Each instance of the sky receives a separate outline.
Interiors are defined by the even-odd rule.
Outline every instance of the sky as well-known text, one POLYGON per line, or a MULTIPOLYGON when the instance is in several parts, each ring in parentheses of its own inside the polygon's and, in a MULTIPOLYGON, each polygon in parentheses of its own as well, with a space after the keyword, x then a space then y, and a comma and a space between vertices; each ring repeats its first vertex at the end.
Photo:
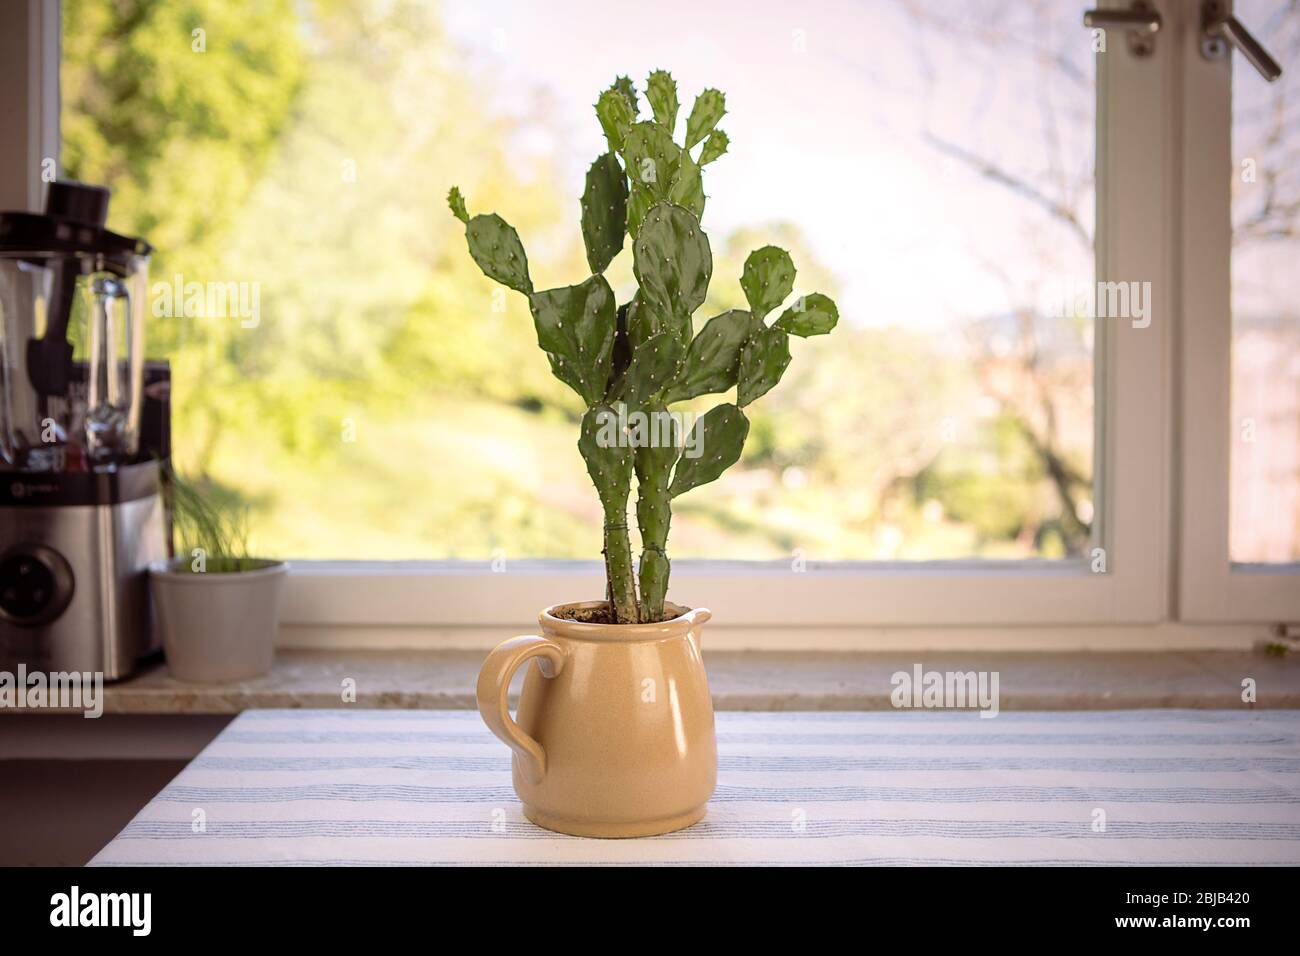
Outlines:
MULTIPOLYGON (((665 0, 652 4, 551 0, 545 4, 508 0, 445 3, 445 29, 496 93, 493 108, 524 115, 539 96, 552 105, 557 119, 554 135, 538 134, 526 145, 557 160, 575 197, 591 159, 606 148, 591 105, 617 74, 628 73, 642 89, 647 72, 661 67, 675 74, 684 117, 697 92, 712 85, 726 92, 728 112, 720 125, 731 138, 731 151, 708 169, 706 225, 711 233, 775 219, 798 223, 818 255, 841 280, 840 312, 851 323, 947 327, 960 318, 1005 313, 1016 301, 1037 301, 1029 287, 1049 269, 1053 280, 1092 277, 1090 252, 1059 229, 1043 230, 1043 214, 939 151, 925 139, 927 131, 1034 179, 1043 179, 1050 162, 1040 130, 1043 83, 1025 56, 992 56, 967 40, 955 41, 921 29, 900 3, 882 0, 790 4, 763 0, 741 3, 665 0), (1006 276, 994 275, 988 260, 995 249, 1006 276)), ((1057 117, 1060 166, 1090 182, 1093 144, 1091 95, 1071 95, 1057 117)), ((1090 37, 1080 24, 1082 6, 1057 2, 1039 31, 1091 79, 1090 37)), ((1077 196, 1082 217, 1091 224, 1091 191, 1077 196)))

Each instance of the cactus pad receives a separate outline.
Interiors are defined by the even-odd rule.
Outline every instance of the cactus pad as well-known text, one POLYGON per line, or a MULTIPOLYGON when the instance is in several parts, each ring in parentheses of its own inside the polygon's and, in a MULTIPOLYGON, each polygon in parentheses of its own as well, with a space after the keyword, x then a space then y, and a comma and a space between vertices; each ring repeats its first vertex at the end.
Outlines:
POLYGON ((634 240, 639 233, 640 225, 648 211, 660 201, 649 187, 634 182, 631 188, 627 208, 627 230, 634 240))
POLYGON ((671 137, 674 130, 679 106, 676 83, 670 73, 658 69, 650 74, 647 82, 646 97, 651 106, 656 123, 663 127, 671 137))
POLYGON ((734 404, 721 404, 711 409, 695 423, 686 449, 677 463, 669 491, 670 496, 674 498, 694 488, 714 480, 739 459, 749 428, 749 423, 743 412, 734 404), (699 457, 689 457, 691 447, 701 449, 699 457))
POLYGON ((744 264, 741 285, 755 317, 761 322, 767 314, 780 305, 793 291, 795 268, 788 252, 775 246, 766 246, 751 253, 744 264))
POLYGON ((742 350, 754 331, 754 320, 748 311, 732 310, 710 318, 690 343, 681 375, 666 397, 669 402, 682 401, 705 394, 722 392, 736 385, 742 350))
POLYGON ((635 121, 635 109, 618 89, 612 87, 602 93, 595 105, 597 116, 612 151, 622 150, 627 133, 635 121))
POLYGON ((742 350, 738 376, 737 405, 743 408, 764 394, 777 384, 791 360, 787 333, 781 328, 758 325, 742 350))
POLYGON ((714 161, 726 153, 729 145, 729 139, 726 133, 721 130, 714 130, 706 140, 700 154, 699 165, 702 167, 714 161))
POLYGON ((697 97, 688 120, 684 147, 689 150, 709 136, 726 112, 724 94, 715 89, 706 89, 697 97))
POLYGON ((689 335, 690 317, 705 299, 712 272, 712 258, 709 243, 695 216, 684 208, 670 204, 658 204, 648 212, 633 246, 634 272, 641 290, 642 303, 663 319, 668 319, 689 335))
POLYGON ((609 381, 617 322, 614 295, 603 276, 594 276, 579 285, 532 293, 530 303, 540 347, 552 356, 552 366, 558 376, 577 391, 589 406, 602 399, 609 381), (556 365, 565 370, 562 375, 556 365))
POLYGON ((673 381, 681 369, 683 358, 683 349, 680 336, 672 331, 663 331, 647 338, 635 350, 627 374, 624 398, 631 405, 640 406, 659 393, 673 381))
POLYGON ((627 100, 631 108, 632 117, 635 118, 639 112, 639 103, 637 91, 634 83, 629 77, 624 75, 616 78, 611 88, 622 93, 627 100))
POLYGON ((534 291, 529 275, 526 254, 516 231, 497 214, 474 216, 466 225, 466 235, 470 253, 480 268, 487 276, 508 287, 529 296, 534 291))
POLYGON ((469 218, 463 197, 458 187, 452 186, 449 191, 448 196, 448 203, 453 215, 463 223, 468 224, 469 218))
POLYGON ((680 147, 673 141, 670 133, 656 123, 642 122, 633 125, 628 132, 621 152, 629 178, 634 186, 640 185, 646 188, 657 198, 666 198, 672 183, 675 179, 682 154, 680 147))
POLYGON ((672 203, 679 205, 691 211, 697 219, 702 219, 706 199, 703 189, 700 167, 683 151, 677 172, 669 191, 668 198, 672 203))
POLYGON ((812 293, 799 299, 774 323, 774 327, 802 337, 829 333, 837 325, 839 316, 837 306, 829 297, 819 293, 812 293))
POLYGON ((626 179, 613 152, 600 156, 590 167, 586 177, 586 186, 581 203, 581 224, 588 263, 594 275, 602 273, 623 247, 626 226, 628 193, 626 179))
POLYGON ((663 312, 650 303, 642 301, 639 293, 634 298, 628 316, 630 344, 635 348, 652 336, 661 332, 673 331, 683 343, 683 351, 690 338, 690 329, 691 321, 689 316, 679 316, 663 312))

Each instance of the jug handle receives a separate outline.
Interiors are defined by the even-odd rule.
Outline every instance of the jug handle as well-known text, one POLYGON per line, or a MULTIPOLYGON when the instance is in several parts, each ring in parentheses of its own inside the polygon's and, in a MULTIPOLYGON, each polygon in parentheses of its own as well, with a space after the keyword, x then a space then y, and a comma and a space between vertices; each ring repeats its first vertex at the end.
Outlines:
POLYGON ((536 657, 542 675, 549 679, 556 677, 563 669, 565 657, 562 647, 554 641, 535 635, 514 637, 499 644, 488 656, 479 674, 476 692, 478 710, 489 730, 515 752, 521 772, 526 780, 534 785, 540 783, 546 772, 546 754, 541 745, 521 729, 509 713, 508 696, 510 682, 517 668, 536 657))

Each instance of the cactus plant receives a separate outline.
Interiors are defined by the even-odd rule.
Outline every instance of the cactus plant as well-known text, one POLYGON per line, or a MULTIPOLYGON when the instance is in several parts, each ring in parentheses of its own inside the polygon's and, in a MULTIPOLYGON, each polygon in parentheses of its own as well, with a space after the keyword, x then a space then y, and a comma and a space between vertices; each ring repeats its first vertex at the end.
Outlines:
POLYGON ((667 544, 674 498, 716 479, 741 456, 750 425, 743 409, 777 385, 791 359, 789 337, 828 334, 839 320, 835 302, 819 292, 801 296, 773 322, 766 321, 794 293, 796 269, 787 251, 769 245, 750 254, 738 279, 749 308, 712 316, 695 331, 695 313, 704 303, 714 268, 709 241, 700 224, 705 208, 702 169, 726 153, 730 140, 717 126, 726 112, 724 94, 707 88, 696 98, 680 145, 674 138, 679 110, 677 86, 669 72, 651 72, 645 88, 652 118, 642 119, 636 87, 624 76, 600 94, 594 109, 610 149, 590 166, 581 203, 581 228, 591 276, 577 285, 542 291, 534 290, 524 248, 515 230, 495 213, 470 216, 458 187, 447 196, 453 214, 465 224, 469 253, 487 276, 527 297, 538 340, 556 376, 579 395, 586 407, 577 443, 605 515, 603 537, 610 621, 622 624, 662 621, 670 571, 667 544), (637 292, 621 306, 603 273, 630 239, 637 292), (718 404, 696 420, 688 433, 669 405, 734 389, 735 401, 718 404), (641 547, 639 566, 634 567, 627 513, 634 475, 637 489, 636 515, 641 547))

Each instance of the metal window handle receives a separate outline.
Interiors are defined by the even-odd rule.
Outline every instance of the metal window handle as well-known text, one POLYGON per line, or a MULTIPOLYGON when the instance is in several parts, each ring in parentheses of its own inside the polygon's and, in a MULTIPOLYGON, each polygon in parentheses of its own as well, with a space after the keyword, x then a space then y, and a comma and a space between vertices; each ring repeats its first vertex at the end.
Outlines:
POLYGON ((1140 4, 1136 4, 1130 9, 1097 9, 1084 11, 1084 26, 1103 29, 1127 29, 1149 34, 1158 32, 1163 22, 1159 13, 1140 4))
POLYGON ((1144 0, 1135 0, 1128 9, 1114 8, 1086 10, 1083 16, 1084 26, 1095 29, 1127 31, 1129 49, 1136 57, 1148 57, 1154 52, 1154 37, 1163 25, 1162 15, 1144 0))
POLYGON ((1235 16, 1227 15, 1222 4, 1212 0, 1203 5, 1202 22, 1203 37, 1202 52, 1207 59, 1222 59, 1228 56, 1228 46, 1236 48, 1267 82, 1274 82, 1282 75, 1283 69, 1235 16))

